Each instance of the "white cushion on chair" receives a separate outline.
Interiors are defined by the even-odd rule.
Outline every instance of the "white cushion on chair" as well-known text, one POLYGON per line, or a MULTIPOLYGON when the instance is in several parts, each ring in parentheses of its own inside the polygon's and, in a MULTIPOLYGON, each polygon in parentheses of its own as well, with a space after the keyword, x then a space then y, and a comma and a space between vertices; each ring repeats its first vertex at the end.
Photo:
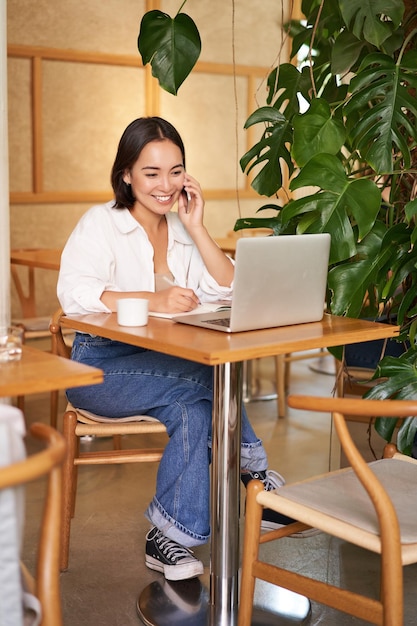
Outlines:
POLYGON ((130 416, 119 418, 111 418, 98 415, 82 409, 75 408, 69 403, 66 410, 72 410, 76 411, 77 415, 81 417, 84 417, 94 422, 114 424, 118 422, 123 423, 147 421, 148 422, 160 422, 156 418, 146 415, 140 415, 130 416))
POLYGON ((48 332, 49 335, 50 316, 45 316, 43 317, 37 317, 27 318, 13 319, 13 324, 23 327, 25 331, 34 332, 48 332))
MULTIPOLYGON (((280 488, 276 495, 310 508, 362 529, 375 535, 379 534, 378 524, 376 514, 368 495, 351 469, 347 469, 328 474, 320 478, 305 481, 280 488)), ((412 544, 417 543, 417 527, 416 523, 417 497, 415 486, 417 479, 417 468, 414 464, 394 459, 383 459, 369 464, 370 468, 383 484, 395 507, 400 526, 403 543, 412 544)), ((257 499, 264 504, 264 494, 259 494, 257 499)), ((269 504, 273 508, 272 498, 269 504)))

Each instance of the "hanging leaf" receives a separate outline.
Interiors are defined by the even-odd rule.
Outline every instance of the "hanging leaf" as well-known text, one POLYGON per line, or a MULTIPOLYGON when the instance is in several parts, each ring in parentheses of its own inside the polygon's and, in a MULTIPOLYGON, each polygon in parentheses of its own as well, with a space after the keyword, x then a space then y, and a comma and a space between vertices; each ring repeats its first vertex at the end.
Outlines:
POLYGON ((378 47, 390 36, 394 29, 398 27, 401 21, 404 10, 404 4, 398 0, 374 0, 371 2, 365 2, 362 0, 340 0, 340 9, 344 20, 357 39, 364 39, 378 47))
POLYGON ((300 70, 290 63, 280 64, 279 72, 277 67, 269 74, 267 82, 268 90, 267 104, 269 105, 273 102, 273 106, 283 114, 289 121, 300 109, 299 94, 308 102, 310 102, 310 96, 309 92, 311 85, 310 76, 308 67, 304 67, 300 70), (272 101, 276 96, 276 100, 272 101))
POLYGON ((346 132, 343 124, 332 116, 331 110, 329 105, 323 98, 318 98, 313 100, 307 112, 301 115, 296 115, 293 120, 294 132, 294 140, 293 144, 292 155, 298 166, 302 167, 315 155, 319 153, 337 154, 342 147, 346 137, 346 132))
POLYGON ((187 14, 179 13, 173 18, 157 9, 146 13, 142 19, 138 40, 138 48, 144 65, 150 63, 152 68, 152 75, 157 78, 161 87, 171 94, 176 95, 180 86, 191 72, 199 57, 201 50, 201 41, 198 30, 193 20, 187 14))
POLYGON ((406 168, 410 168, 412 162, 410 147, 417 139, 416 121, 417 117, 417 105, 412 90, 417 88, 417 51, 412 51, 404 55, 401 65, 396 63, 386 55, 370 54, 364 60, 357 75, 352 80, 350 86, 352 96, 344 107, 344 114, 350 116, 355 112, 359 114, 360 118, 351 129, 351 137, 357 146, 361 154, 378 173, 390 172, 393 167, 393 146, 401 153, 406 168))
POLYGON ((250 185, 261 195, 270 197, 282 187, 282 171, 280 165, 280 160, 287 164, 289 176, 293 171, 294 167, 288 147, 292 140, 292 129, 286 118, 274 107, 261 107, 250 116, 245 125, 245 129, 257 123, 268 124, 260 141, 251 148, 240 160, 242 171, 249 173, 255 166, 259 171, 250 185))

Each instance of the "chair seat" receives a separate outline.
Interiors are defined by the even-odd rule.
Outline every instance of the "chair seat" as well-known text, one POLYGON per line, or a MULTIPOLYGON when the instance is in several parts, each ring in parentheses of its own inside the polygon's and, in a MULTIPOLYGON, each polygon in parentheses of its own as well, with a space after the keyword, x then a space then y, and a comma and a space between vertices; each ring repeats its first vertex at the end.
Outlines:
MULTIPOLYGON (((74 410, 77 414, 80 422, 87 423, 97 423, 95 422, 113 424, 116 422, 118 423, 141 422, 160 422, 157 418, 151 416, 145 415, 140 415, 128 416, 120 418, 112 418, 99 415, 90 412, 83 409, 75 408, 69 402, 66 410, 74 410)), ((165 430, 165 427, 162 428, 165 430)))
POLYGON ((49 327, 51 316, 46 316, 42 317, 37 317, 25 318, 13 319, 13 324, 21 326, 25 331, 42 332, 47 332, 49 336, 49 327))
MULTIPOLYGON (((348 468, 327 475, 280 488, 278 492, 263 492, 257 495, 257 501, 264 506, 272 508, 325 532, 331 530, 332 534, 374 552, 381 553, 381 547, 377 516, 368 495, 353 471, 348 468)), ((415 513, 417 509, 417 494, 415 487, 417 476, 417 465, 411 462, 393 459, 383 459, 368 464, 374 474, 383 484, 394 505, 399 522, 403 547, 403 564, 414 562, 417 557, 417 527, 415 519, 415 513)))
MULTIPOLYGON (((50 332, 49 327, 51 320, 51 316, 37 316, 39 317, 17 318, 13 318, 12 323, 14 325, 23 328, 25 335, 30 336, 30 338, 43 337, 50 337, 50 332)), ((68 335, 73 335, 74 331, 71 329, 63 329, 63 334, 68 335)))
POLYGON ((166 427, 158 420, 152 416, 144 415, 138 415, 119 418, 110 418, 92 413, 83 409, 76 409, 69 402, 65 412, 71 411, 75 412, 77 416, 76 434, 79 436, 88 435, 106 436, 134 434, 159 433, 166 433, 166 427))

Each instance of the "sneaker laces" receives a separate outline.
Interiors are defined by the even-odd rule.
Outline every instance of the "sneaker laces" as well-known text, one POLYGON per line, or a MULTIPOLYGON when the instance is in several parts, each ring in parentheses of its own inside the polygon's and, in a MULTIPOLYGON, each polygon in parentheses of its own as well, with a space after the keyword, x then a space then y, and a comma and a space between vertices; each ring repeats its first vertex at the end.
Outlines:
POLYGON ((188 549, 175 542, 164 535, 159 531, 158 535, 155 540, 160 547, 162 552, 167 556, 167 558, 176 562, 180 559, 183 558, 192 556, 192 552, 188 549))
POLYGON ((284 486, 285 484, 285 480, 283 476, 277 472, 273 470, 266 470, 264 479, 261 479, 264 485, 264 491, 272 491, 284 486))

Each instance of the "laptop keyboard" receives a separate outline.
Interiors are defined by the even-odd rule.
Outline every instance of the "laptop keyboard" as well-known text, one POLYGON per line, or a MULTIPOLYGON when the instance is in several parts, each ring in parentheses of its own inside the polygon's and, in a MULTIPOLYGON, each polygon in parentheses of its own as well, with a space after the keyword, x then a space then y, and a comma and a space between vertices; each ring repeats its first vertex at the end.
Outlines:
POLYGON ((213 324, 221 326, 228 327, 230 324, 230 318, 216 318, 218 319, 214 319, 206 320, 207 323, 213 324))

